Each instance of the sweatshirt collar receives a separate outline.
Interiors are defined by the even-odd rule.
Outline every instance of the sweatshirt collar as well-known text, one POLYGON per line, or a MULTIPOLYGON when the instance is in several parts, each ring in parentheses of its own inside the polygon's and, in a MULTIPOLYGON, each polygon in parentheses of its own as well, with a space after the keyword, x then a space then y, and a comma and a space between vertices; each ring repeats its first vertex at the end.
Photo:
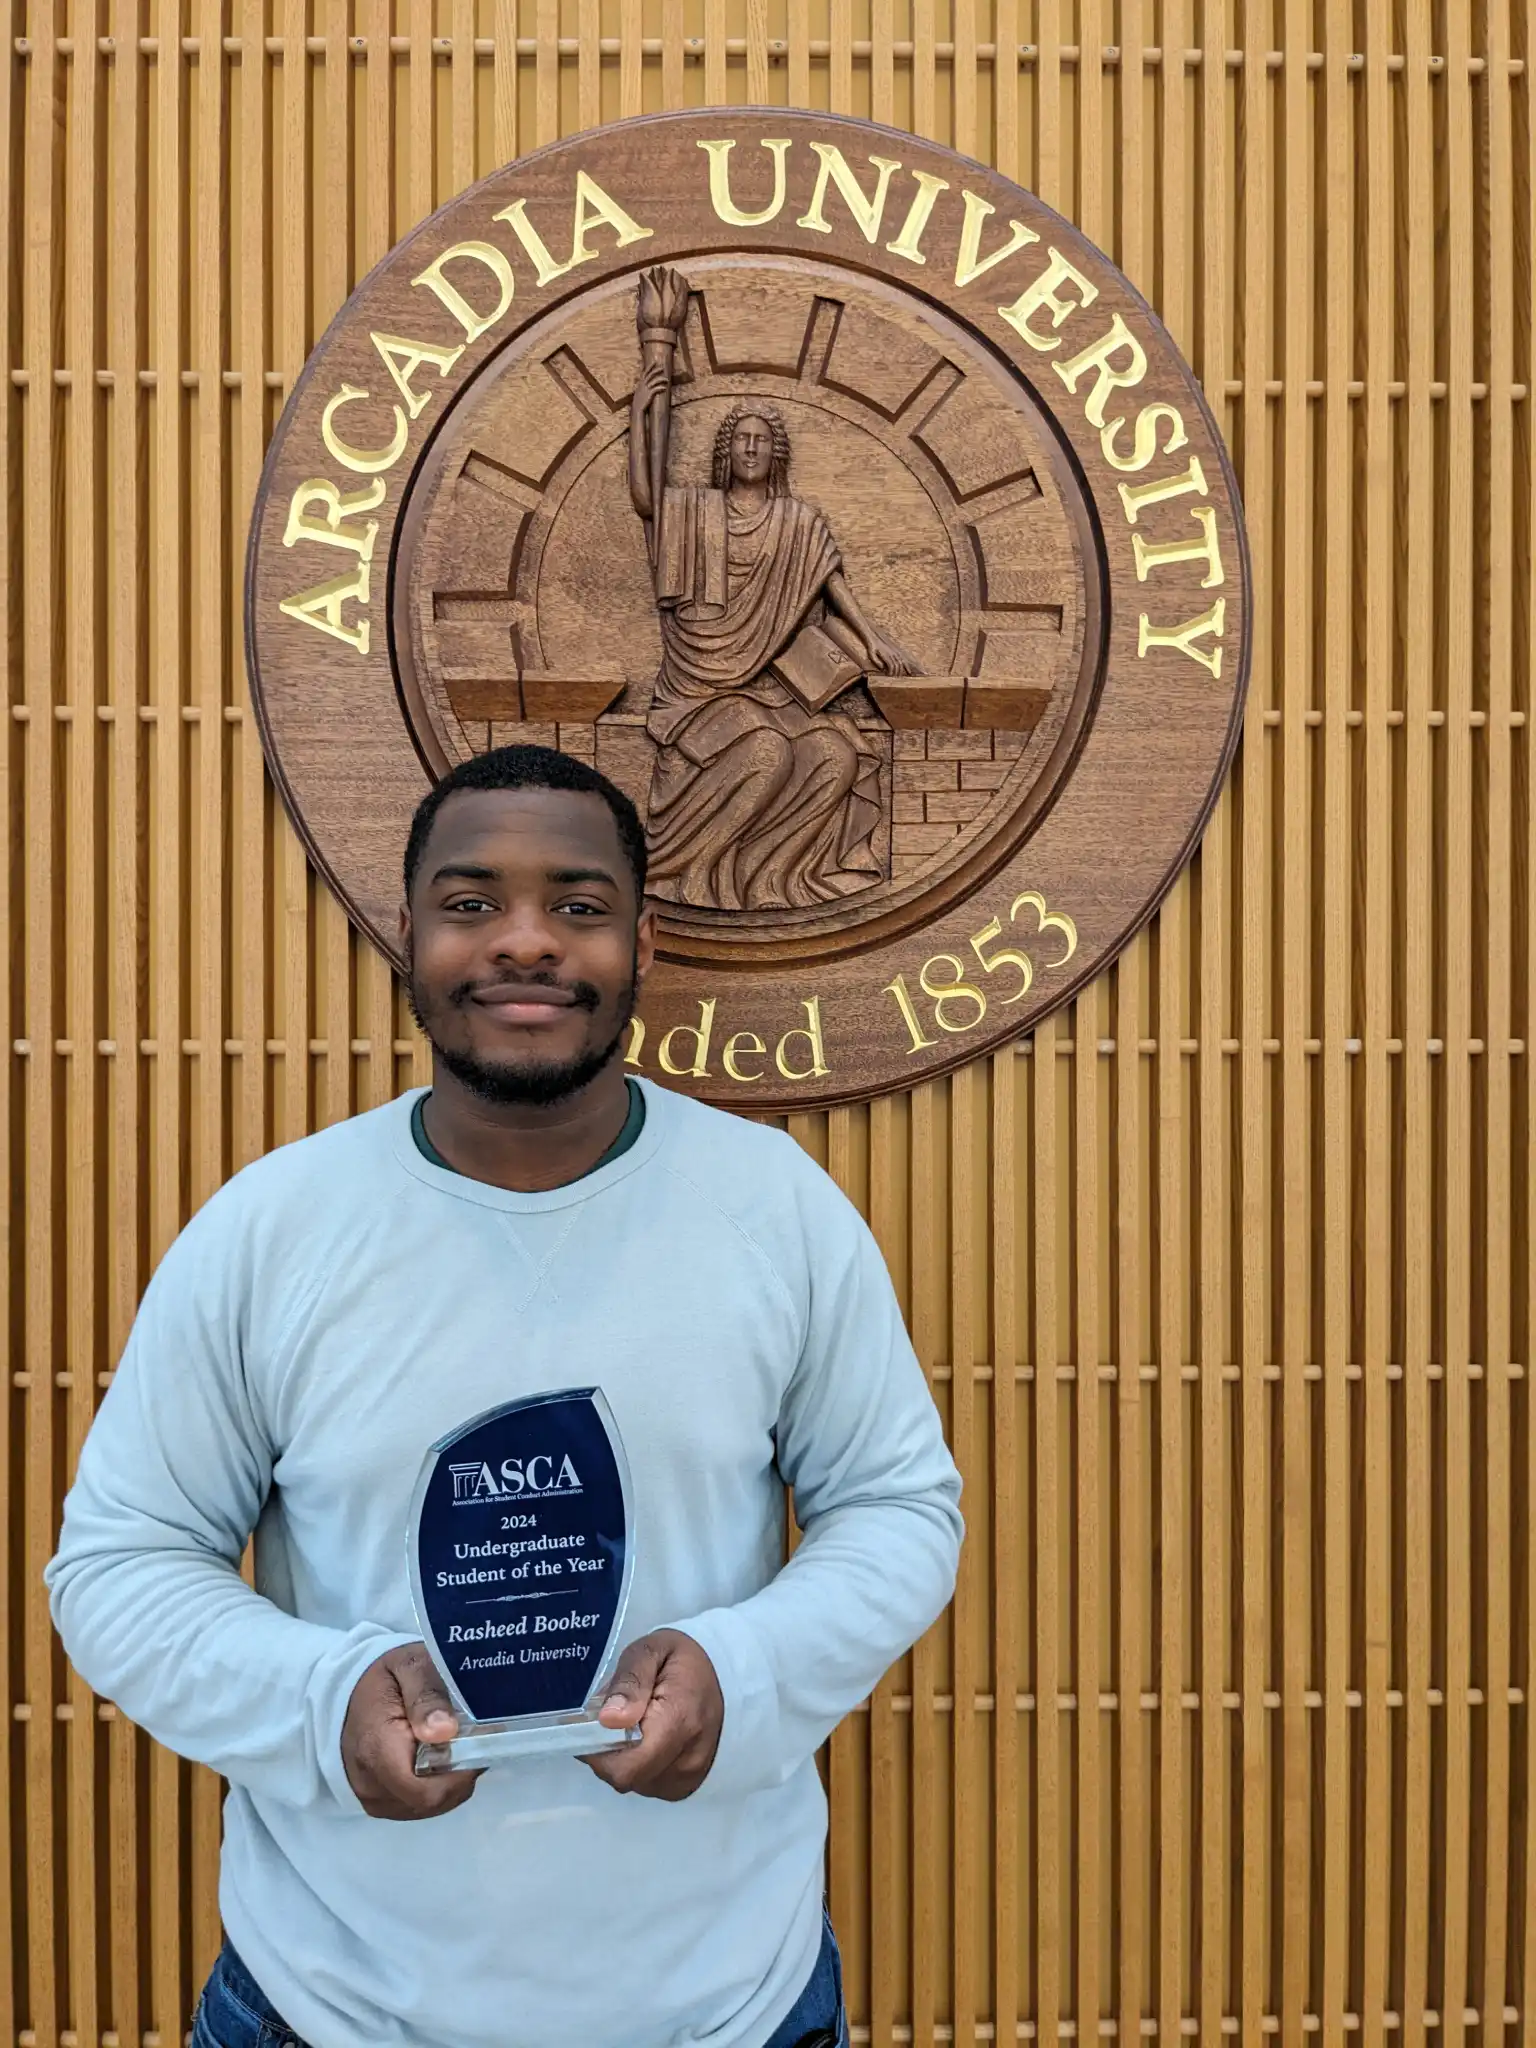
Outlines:
POLYGON ((644 1079, 635 1081, 645 1099, 645 1122, 637 1140, 617 1157, 564 1186, 534 1192, 506 1189, 431 1163, 418 1149, 410 1124, 415 1103, 429 1091, 420 1088, 408 1091, 390 1105, 390 1138, 396 1162, 412 1179, 451 1197, 507 1213, 528 1214, 559 1210, 597 1197, 647 1164, 667 1137, 676 1105, 667 1091, 644 1079))

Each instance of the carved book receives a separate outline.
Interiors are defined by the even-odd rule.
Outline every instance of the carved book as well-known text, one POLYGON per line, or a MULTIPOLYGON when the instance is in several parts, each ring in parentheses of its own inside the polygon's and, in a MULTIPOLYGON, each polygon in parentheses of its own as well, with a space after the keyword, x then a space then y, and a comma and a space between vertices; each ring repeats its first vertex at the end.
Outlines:
POLYGON ((772 667, 808 712, 817 712, 862 676, 864 670, 818 625, 806 624, 773 662, 772 667))

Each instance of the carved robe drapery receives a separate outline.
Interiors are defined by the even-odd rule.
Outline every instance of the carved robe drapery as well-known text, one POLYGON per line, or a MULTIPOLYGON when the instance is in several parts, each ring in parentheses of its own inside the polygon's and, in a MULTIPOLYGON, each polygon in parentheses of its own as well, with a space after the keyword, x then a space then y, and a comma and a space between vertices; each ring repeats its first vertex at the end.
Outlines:
POLYGON ((647 827, 652 890, 660 897, 736 910, 815 905, 867 887, 882 871, 869 842, 879 818, 879 753, 850 717, 834 710, 809 713, 773 670, 772 664, 803 624, 824 615, 823 589, 841 561, 828 523, 812 505, 786 494, 770 498, 759 511, 738 515, 722 490, 683 485, 664 491, 654 570, 664 653, 647 727, 657 746, 647 827))

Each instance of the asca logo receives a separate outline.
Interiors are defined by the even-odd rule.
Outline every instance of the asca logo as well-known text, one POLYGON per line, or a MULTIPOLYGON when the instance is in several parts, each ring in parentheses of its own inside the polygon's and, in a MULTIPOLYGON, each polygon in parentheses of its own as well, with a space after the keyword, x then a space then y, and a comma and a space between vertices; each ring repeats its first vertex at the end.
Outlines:
POLYGON ((581 1483, 569 1455, 563 1455, 557 1466, 551 1455, 539 1454, 527 1459, 509 1458, 501 1462, 498 1475, 487 1461, 451 1464, 454 1505, 515 1499, 531 1493, 544 1496, 581 1492, 581 1483))

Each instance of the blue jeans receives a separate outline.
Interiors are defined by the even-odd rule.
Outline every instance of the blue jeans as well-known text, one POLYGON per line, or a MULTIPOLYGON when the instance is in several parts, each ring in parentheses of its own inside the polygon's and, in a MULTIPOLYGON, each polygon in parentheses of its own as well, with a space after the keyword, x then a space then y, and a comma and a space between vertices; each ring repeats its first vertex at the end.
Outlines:
MULTIPOLYGON (((227 1940, 204 1988, 194 2018, 190 2048, 307 2048, 271 2005, 227 1940)), ((814 1970, 798 2002, 763 2048, 796 2048, 801 2041, 824 2030, 842 2048, 848 2048, 846 2017, 843 2005, 840 1956, 829 1919, 824 1916, 823 1940, 814 1970)))

